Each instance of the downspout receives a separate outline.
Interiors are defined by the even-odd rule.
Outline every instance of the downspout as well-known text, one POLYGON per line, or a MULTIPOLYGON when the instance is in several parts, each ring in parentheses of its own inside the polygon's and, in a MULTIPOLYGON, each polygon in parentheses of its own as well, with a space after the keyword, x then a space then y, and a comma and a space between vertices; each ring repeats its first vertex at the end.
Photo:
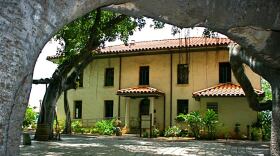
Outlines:
POLYGON ((164 114, 163 112, 164 117, 163 120, 164 118, 163 126, 165 131, 166 125, 166 96, 164 93, 164 100, 163 98, 164 102, 164 106, 163 110, 164 108, 164 114))
MULTIPOLYGON (((120 91, 121 87, 121 79, 122 65, 122 57, 119 57, 119 88, 118 88, 120 91)), ((120 94, 118 97, 118 117, 120 120, 120 94)))
POLYGON ((173 55, 171 52, 170 57, 170 73, 171 71, 170 78, 170 128, 172 125, 172 98, 173 94, 172 96, 173 92, 173 55))

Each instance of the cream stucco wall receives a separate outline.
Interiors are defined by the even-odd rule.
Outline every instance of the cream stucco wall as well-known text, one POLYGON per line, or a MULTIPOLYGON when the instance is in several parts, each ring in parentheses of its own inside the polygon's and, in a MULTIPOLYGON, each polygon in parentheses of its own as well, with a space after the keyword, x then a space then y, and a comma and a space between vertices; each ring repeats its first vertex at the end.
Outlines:
MULTIPOLYGON (((207 50, 209 51, 191 52, 189 62, 189 84, 181 85, 177 84, 177 63, 187 63, 186 54, 180 54, 176 53, 172 54, 164 54, 121 57, 121 84, 120 88, 138 87, 139 79, 139 66, 149 66, 150 69, 149 74, 150 86, 159 89, 165 93, 166 103, 166 109, 165 124, 167 128, 171 124, 170 119, 171 117, 172 125, 177 114, 177 99, 185 99, 189 100, 189 112, 202 109, 203 99, 199 102, 192 98, 192 92, 206 88, 218 84, 219 78, 219 62, 228 62, 229 58, 227 50, 207 50), (172 71, 172 96, 171 93, 171 69, 172 71)), ((119 87, 120 58, 105 58, 94 60, 84 71, 84 87, 76 90, 72 90, 68 92, 68 100, 70 105, 71 115, 73 115, 74 101, 77 100, 82 100, 83 104, 82 117, 83 120, 93 121, 104 117, 104 100, 114 100, 114 117, 118 117, 118 97, 116 93, 119 87), (104 75, 105 69, 105 68, 114 67, 114 87, 104 87, 104 75)), ((156 124, 161 129, 163 129, 164 115, 163 111, 164 109, 163 97, 155 98, 155 110, 156 124)), ((139 105, 141 98, 130 99, 130 117, 138 117, 139 113, 139 105)), ((260 77, 252 72, 247 66, 246 71, 255 88, 260 89, 260 77)), ((59 119, 64 119, 63 96, 60 97, 57 107, 59 119)), ((123 121, 125 115, 125 97, 120 97, 120 116, 123 121)), ((244 112, 242 107, 236 107, 235 111, 244 112)), ((246 101, 244 97, 241 101, 246 105, 246 101)), ((237 83, 233 77, 232 73, 232 82, 237 83)), ((231 102, 239 98, 231 98, 231 102)), ((217 98, 217 100, 228 100, 221 98, 217 98)), ((232 120, 231 116, 228 120, 232 120)))
POLYGON ((257 112, 250 109, 245 97, 234 97, 236 98, 227 97, 221 98, 213 97, 211 98, 201 98, 200 112, 204 115, 207 109, 207 103, 210 102, 214 102, 218 104, 218 114, 219 122, 220 122, 218 127, 220 134, 222 134, 226 132, 230 132, 232 137, 234 137, 235 133, 234 132, 235 126, 237 123, 240 124, 240 134, 243 135, 241 134, 248 136, 247 131, 247 125, 251 125, 252 123, 256 122, 257 114, 257 112))

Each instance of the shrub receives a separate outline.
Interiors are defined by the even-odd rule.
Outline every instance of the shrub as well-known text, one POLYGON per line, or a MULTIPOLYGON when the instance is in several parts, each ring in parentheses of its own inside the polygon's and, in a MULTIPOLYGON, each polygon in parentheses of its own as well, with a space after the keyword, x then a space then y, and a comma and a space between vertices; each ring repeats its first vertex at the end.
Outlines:
POLYGON ((187 115, 183 114, 180 114, 175 118, 176 122, 181 123, 182 122, 186 122, 187 120, 187 115))
POLYGON ((261 111, 263 112, 259 112, 258 115, 258 119, 260 123, 261 127, 262 135, 262 139, 265 140, 270 140, 271 136, 271 124, 272 116, 271 111, 261 111))
POLYGON ((115 119, 114 118, 113 123, 114 127, 122 127, 122 123, 121 120, 115 119))
POLYGON ((33 124, 35 124, 36 117, 36 113, 33 108, 29 107, 27 107, 25 114, 25 115, 23 123, 23 127, 26 128, 33 124))
POLYGON ((180 137, 184 137, 188 136, 188 130, 181 130, 181 131, 179 135, 180 137))
POLYGON ((76 120, 78 121, 73 121, 71 124, 71 128, 74 133, 83 133, 83 131, 81 121, 76 120))
POLYGON ((82 128, 82 132, 85 133, 89 134, 90 132, 91 134, 91 128, 82 128))
POLYGON ((90 129, 90 133, 93 134, 97 134, 98 133, 98 129, 94 127, 90 129))
POLYGON ((199 138, 200 138, 200 130, 202 126, 202 118, 199 112, 197 111, 193 111, 195 112, 192 112, 186 116, 187 122, 189 126, 190 130, 192 134, 196 139, 199 138))
POLYGON ((59 133, 63 132, 63 131, 65 127, 65 120, 58 120, 58 126, 60 127, 56 127, 56 120, 54 120, 53 127, 53 129, 57 132, 61 132, 59 133))
POLYGON ((261 130, 262 129, 258 128, 255 127, 251 129, 251 140, 257 141, 261 140, 262 137, 261 130))
POLYGON ((165 129, 165 133, 164 136, 167 137, 174 137, 179 136, 179 135, 181 131, 177 126, 171 126, 173 127, 169 127, 166 131, 165 129))
POLYGON ((159 132, 159 136, 163 137, 165 133, 165 130, 163 130, 159 132))
POLYGON ((148 132, 144 131, 146 132, 143 132, 143 138, 148 138, 149 136, 148 132))
POLYGON ((97 129, 99 134, 106 135, 112 135, 114 132, 114 128, 115 128, 113 124, 114 124, 114 120, 102 120, 97 122, 96 122, 95 126, 97 129))
POLYGON ((156 128, 155 127, 152 131, 152 136, 153 138, 157 138, 159 135, 159 130, 156 128))
POLYGON ((207 135, 207 139, 216 139, 216 133, 218 121, 218 116, 212 109, 208 109, 205 115, 202 120, 203 120, 203 124, 206 129, 207 135))

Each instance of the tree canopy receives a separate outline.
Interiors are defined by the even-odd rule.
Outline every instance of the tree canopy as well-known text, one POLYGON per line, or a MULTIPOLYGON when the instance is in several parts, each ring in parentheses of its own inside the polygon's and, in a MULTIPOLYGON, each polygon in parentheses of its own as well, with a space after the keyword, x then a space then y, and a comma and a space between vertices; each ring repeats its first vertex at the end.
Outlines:
POLYGON ((97 46, 101 47, 105 46, 105 42, 108 41, 110 42, 119 39, 127 44, 129 36, 134 34, 132 33, 138 28, 140 31, 146 23, 143 18, 134 18, 121 14, 108 11, 101 11, 95 10, 65 26, 55 35, 55 40, 59 41, 62 47, 57 50, 58 54, 65 56, 60 58, 60 62, 66 60, 70 57, 72 57, 81 52, 81 51, 86 49, 86 46, 89 42, 90 37, 94 35, 98 41, 97 46), (100 20, 96 19, 100 17, 100 20))
POLYGON ((94 60, 94 53, 93 51, 100 47, 105 46, 105 41, 112 41, 119 39, 126 43, 128 42, 128 38, 137 28, 141 30, 145 24, 145 20, 142 18, 134 18, 124 15, 107 11, 102 11, 101 8, 93 11, 65 26, 55 35, 55 40, 59 41, 62 46, 56 50, 61 57, 59 60, 59 66, 50 79, 46 79, 49 84, 44 97, 40 114, 38 121, 38 126, 48 124, 49 126, 49 134, 44 134, 50 137, 48 138, 53 140, 53 133, 52 125, 56 115, 54 108, 59 97, 64 91, 64 106, 66 117, 64 133, 71 133, 71 122, 70 111, 67 99, 67 90, 72 89, 76 89, 79 83, 77 83, 80 74, 87 65, 94 60))

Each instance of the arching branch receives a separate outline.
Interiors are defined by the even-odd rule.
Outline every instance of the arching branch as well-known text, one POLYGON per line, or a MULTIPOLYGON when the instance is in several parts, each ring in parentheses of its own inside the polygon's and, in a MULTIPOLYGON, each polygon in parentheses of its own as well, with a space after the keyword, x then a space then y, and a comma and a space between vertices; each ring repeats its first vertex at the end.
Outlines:
MULTIPOLYGON (((255 92, 250 81, 245 73, 244 69, 243 62, 247 62, 247 64, 249 60, 247 60, 248 58, 243 55, 244 52, 242 51, 240 46, 236 44, 231 44, 230 47, 230 62, 232 70, 237 80, 243 89, 249 103, 250 108, 251 108, 256 111, 271 110, 272 110, 272 102, 273 101, 269 100, 263 103, 260 103, 258 99, 258 95, 255 92)), ((251 68, 253 65, 256 69, 257 68, 256 64, 254 65, 251 64, 251 68)))

